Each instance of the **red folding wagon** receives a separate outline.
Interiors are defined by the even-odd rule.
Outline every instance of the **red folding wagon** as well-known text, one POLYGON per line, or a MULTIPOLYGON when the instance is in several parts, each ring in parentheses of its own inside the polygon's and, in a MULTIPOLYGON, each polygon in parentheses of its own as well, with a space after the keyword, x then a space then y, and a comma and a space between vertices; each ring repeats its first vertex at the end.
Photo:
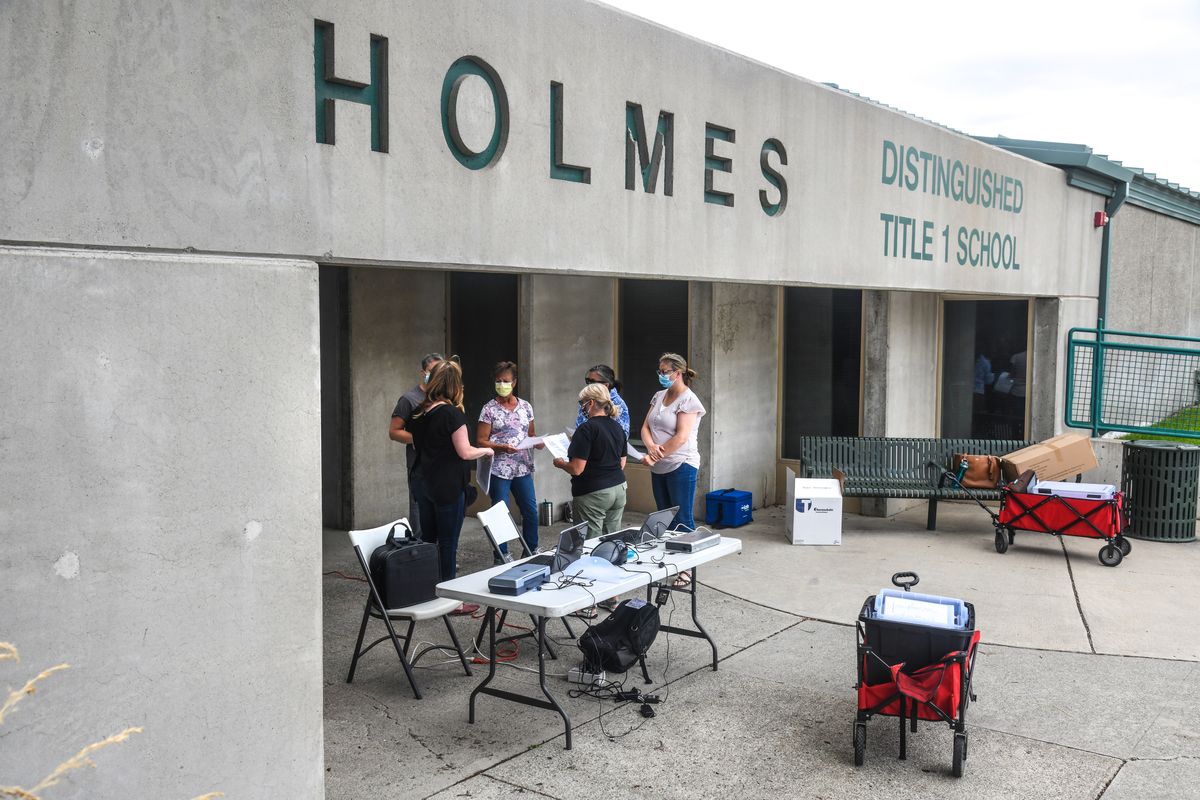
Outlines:
POLYGON ((1132 550, 1131 542, 1123 535, 1126 519, 1123 494, 1116 491, 1110 499, 1085 499, 1052 494, 1038 494, 1018 491, 1010 485, 1001 488, 1002 498, 999 514, 992 514, 995 530, 995 550, 1003 555, 1014 542, 1016 530, 1044 533, 1059 536, 1071 536, 1100 539, 1106 541, 1098 556, 1100 563, 1115 568, 1132 550))

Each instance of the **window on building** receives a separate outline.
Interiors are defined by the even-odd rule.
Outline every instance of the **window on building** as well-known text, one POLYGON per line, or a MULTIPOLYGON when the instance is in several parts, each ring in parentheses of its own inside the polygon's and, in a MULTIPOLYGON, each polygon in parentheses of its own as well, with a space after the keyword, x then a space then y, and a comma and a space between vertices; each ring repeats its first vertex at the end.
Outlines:
POLYGON ((622 279, 619 283, 618 378, 622 383, 622 396, 629 406, 631 439, 640 439, 640 429, 653 394, 662 389, 657 381, 656 373, 659 356, 665 352, 673 352, 688 357, 688 285, 686 281, 669 281, 634 279, 622 279))
POLYGON ((800 458, 800 437, 808 435, 859 435, 862 299, 860 290, 789 287, 784 290, 782 394, 783 437, 781 455, 789 459, 800 458))
MULTIPOLYGON (((496 363, 503 360, 518 362, 518 279, 516 275, 464 272, 452 272, 450 276, 450 327, 449 352, 459 356, 463 372, 465 413, 471 424, 467 426, 473 442, 475 437, 475 425, 484 404, 495 396, 491 370, 496 363), (496 313, 496 309, 505 309, 507 313, 496 313)), ((518 394, 525 393, 518 386, 518 394)))
POLYGON ((943 318, 942 389, 941 435, 945 437, 965 437, 995 439, 1024 439, 1025 432, 1028 361, 1028 302, 1024 300, 991 301, 945 301, 943 318))

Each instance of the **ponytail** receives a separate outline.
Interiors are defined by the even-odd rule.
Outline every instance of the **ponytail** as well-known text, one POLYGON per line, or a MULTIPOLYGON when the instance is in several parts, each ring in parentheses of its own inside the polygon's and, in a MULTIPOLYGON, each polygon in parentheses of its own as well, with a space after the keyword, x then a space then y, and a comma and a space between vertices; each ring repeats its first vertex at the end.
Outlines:
POLYGON ((688 367, 686 361, 681 355, 667 352, 661 355, 658 362, 670 364, 673 369, 681 372, 681 376, 685 385, 690 385, 693 380, 697 377, 696 371, 688 367))

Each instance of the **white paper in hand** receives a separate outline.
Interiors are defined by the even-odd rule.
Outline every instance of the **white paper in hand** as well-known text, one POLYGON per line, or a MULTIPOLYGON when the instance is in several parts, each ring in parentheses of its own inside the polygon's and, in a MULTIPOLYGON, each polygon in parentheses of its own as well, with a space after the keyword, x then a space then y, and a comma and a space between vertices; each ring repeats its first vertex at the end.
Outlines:
POLYGON ((494 458, 490 452, 489 454, 482 456, 476 460, 476 482, 484 494, 488 493, 490 489, 490 476, 494 458))
POLYGON ((561 433, 543 437, 543 442, 554 458, 568 459, 568 450, 570 442, 566 434, 561 433))

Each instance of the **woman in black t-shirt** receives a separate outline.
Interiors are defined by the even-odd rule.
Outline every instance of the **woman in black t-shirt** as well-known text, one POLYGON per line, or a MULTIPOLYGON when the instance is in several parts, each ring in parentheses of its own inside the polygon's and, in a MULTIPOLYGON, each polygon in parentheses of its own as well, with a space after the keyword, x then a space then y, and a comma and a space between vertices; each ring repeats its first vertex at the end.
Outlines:
MULTIPOLYGON (((409 427, 412 433, 416 459, 423 476, 423 493, 418 499, 423 540, 438 544, 441 581, 455 578, 457 547, 465 513, 465 491, 470 476, 467 462, 492 453, 490 449, 472 446, 469 441, 466 417, 463 410, 463 387, 461 369, 455 362, 443 361, 433 369, 426 388, 427 399, 409 427)), ((463 605, 456 613, 470 613, 475 610, 463 605)))
POLYGON ((566 460, 559 458, 554 460, 554 465, 570 474, 576 518, 588 522, 589 536, 594 537, 620 530, 627 494, 627 488, 624 470, 626 463, 627 436, 615 417, 620 413, 613 403, 607 387, 602 384, 589 384, 579 393, 579 404, 586 418, 573 435, 566 460))

